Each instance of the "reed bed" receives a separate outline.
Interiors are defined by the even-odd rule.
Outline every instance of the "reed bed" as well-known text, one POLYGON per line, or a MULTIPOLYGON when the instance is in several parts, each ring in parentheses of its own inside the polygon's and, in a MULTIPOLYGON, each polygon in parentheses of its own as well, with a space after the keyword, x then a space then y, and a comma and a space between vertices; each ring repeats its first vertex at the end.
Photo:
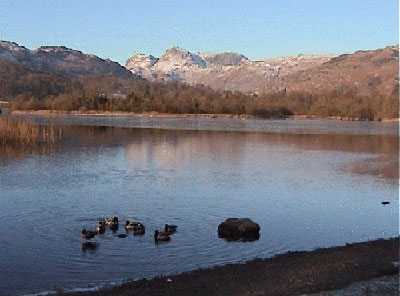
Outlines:
POLYGON ((7 117, 0 117, 0 146, 11 146, 15 148, 33 148, 46 147, 53 146, 57 140, 61 138, 61 129, 57 129, 50 125, 47 126, 43 125, 39 125, 32 123, 14 119, 7 117))

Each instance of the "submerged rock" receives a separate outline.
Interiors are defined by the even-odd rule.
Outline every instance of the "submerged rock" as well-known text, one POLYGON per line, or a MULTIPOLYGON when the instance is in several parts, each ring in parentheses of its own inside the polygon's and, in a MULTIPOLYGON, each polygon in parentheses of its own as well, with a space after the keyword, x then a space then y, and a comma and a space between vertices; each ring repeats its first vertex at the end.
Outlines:
POLYGON ((259 235, 260 227, 259 225, 248 218, 241 218, 243 219, 235 218, 229 218, 224 222, 220 223, 218 227, 218 235, 220 238, 224 238, 228 240, 232 240, 253 241, 259 239, 259 235))

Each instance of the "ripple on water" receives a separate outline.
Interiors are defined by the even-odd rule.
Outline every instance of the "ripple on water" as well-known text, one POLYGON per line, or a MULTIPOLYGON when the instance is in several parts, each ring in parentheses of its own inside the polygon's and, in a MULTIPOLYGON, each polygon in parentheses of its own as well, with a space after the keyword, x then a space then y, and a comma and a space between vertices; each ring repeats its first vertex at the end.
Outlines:
MULTIPOLYGON (((17 287, 21 293, 59 288, 74 288, 173 273, 229 263, 245 261, 257 257, 268 257, 289 251, 311 249, 316 247, 337 245, 363 240, 398 235, 398 187, 371 176, 351 173, 342 169, 344 165, 356 160, 361 161, 375 153, 361 146, 373 139, 373 147, 390 146, 383 138, 370 137, 341 147, 337 143, 330 147, 323 144, 340 138, 283 136, 249 133, 138 130, 130 134, 122 145, 95 145, 44 156, 30 158, 0 166, 0 220, 2 227, 0 231, 0 262, 10 273, 0 273, 0 293, 12 293, 17 287), (109 229, 92 240, 100 244, 97 250, 82 252, 80 233, 83 228, 93 230, 100 218, 119 216, 121 226, 117 233, 124 233, 124 220, 138 220, 146 225, 146 235, 118 238, 109 229), (217 237, 217 225, 229 217, 249 217, 261 225, 260 240, 251 243, 227 242, 217 237), (155 244, 153 236, 155 229, 161 229, 165 223, 179 225, 178 230, 167 244, 155 244), (381 200, 391 200, 390 207, 382 207, 381 200), (21 278, 30 278, 29 285, 24 285, 21 278), (315 145, 308 144, 310 138, 315 145)), ((129 133, 115 128, 112 133, 129 133)), ((278 130, 287 128, 279 125, 278 130)))

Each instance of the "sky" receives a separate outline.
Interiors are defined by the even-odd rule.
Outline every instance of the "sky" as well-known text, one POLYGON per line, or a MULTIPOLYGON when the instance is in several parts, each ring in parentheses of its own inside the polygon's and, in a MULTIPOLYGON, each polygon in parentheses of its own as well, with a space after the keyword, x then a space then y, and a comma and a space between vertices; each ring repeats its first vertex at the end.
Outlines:
POLYGON ((337 54, 350 53, 362 49, 373 49, 398 44, 399 16, 398 0, 266 0, 262 1, 216 0, 179 1, 169 0, 107 0, 0 0, 0 37, 4 40, 13 41, 30 49, 34 49, 43 45, 62 45, 116 61, 124 65, 127 58, 138 52, 160 56, 170 47, 177 46, 193 52, 222 52, 231 51, 238 52, 253 60, 302 54, 337 54))

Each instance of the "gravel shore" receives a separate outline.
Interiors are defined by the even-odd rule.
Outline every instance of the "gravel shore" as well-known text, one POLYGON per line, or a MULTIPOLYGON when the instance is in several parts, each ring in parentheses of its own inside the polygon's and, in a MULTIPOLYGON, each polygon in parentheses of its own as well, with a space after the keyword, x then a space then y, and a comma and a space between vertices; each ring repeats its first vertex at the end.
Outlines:
MULTIPOLYGON (((379 240, 361 243, 349 244, 345 246, 321 249, 308 252, 291 252, 266 259, 257 259, 241 264, 233 264, 194 271, 172 276, 154 278, 150 280, 140 280, 112 288, 93 292, 62 294, 66 295, 89 295, 93 296, 104 295, 195 295, 204 295, 208 296, 219 295, 292 295, 314 294, 323 291, 339 290, 350 286, 352 294, 357 290, 357 285, 351 285, 358 282, 375 280, 378 284, 372 287, 374 294, 361 294, 366 285, 359 284, 360 295, 380 295, 379 291, 388 285, 383 284, 388 281, 391 288, 387 295, 392 295, 394 285, 398 286, 399 237, 387 240, 379 240)), ((342 291, 343 294, 320 294, 323 295, 349 295, 342 291)))

